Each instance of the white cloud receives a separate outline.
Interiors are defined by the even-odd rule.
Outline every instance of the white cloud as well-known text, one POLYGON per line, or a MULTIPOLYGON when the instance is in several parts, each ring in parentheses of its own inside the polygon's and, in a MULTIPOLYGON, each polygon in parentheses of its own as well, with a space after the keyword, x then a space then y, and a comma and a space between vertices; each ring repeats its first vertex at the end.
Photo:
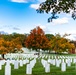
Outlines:
POLYGON ((37 0, 40 2, 45 2, 47 0, 37 0))
POLYGON ((41 25, 40 28, 42 28, 44 31, 46 28, 46 26, 41 25))
POLYGON ((70 35, 65 37, 65 38, 76 41, 76 30, 70 30, 65 32, 67 33, 65 34, 70 34, 70 35))
POLYGON ((21 30, 17 27, 13 27, 13 30, 21 30))
POLYGON ((10 0, 13 2, 24 3, 26 3, 30 1, 31 2, 36 2, 41 3, 47 0, 10 0))
POLYGON ((47 1, 45 0, 33 0, 37 2, 36 4, 31 4, 30 7, 34 9, 38 9, 40 3, 47 1))
POLYGON ((11 0, 12 2, 23 3, 27 3, 27 0, 11 0))
POLYGON ((69 18, 65 17, 63 18, 61 18, 53 20, 53 22, 56 26, 56 24, 62 25, 63 24, 67 24, 69 22, 69 18))
POLYGON ((70 35, 65 37, 65 38, 76 41, 76 30, 73 30, 65 32, 68 34, 70 34, 70 35))
POLYGON ((71 31, 66 31, 67 34, 76 35, 76 30, 69 30, 71 31))
POLYGON ((54 32, 50 30, 47 25, 45 26, 41 24, 36 24, 35 26, 37 27, 38 26, 47 34, 53 33, 54 32))
POLYGON ((31 4, 30 7, 34 9, 38 9, 39 5, 40 4, 31 4))
POLYGON ((39 24, 35 24, 36 28, 38 26, 44 30, 46 27, 46 26, 39 24))
POLYGON ((69 35, 71 36, 67 36, 64 38, 76 41, 76 35, 69 35))

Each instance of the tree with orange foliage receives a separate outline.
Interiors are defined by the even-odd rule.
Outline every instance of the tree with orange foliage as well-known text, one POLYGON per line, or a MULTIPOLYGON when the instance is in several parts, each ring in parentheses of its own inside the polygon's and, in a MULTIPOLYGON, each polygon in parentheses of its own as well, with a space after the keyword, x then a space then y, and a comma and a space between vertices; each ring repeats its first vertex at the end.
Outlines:
POLYGON ((62 37, 58 34, 56 36, 52 37, 50 41, 51 45, 52 46, 50 46, 52 50, 53 50, 57 53, 68 52, 73 49, 75 48, 74 44, 71 43, 66 39, 62 37))
POLYGON ((31 49, 32 48, 34 50, 38 50, 43 49, 44 50, 48 50, 50 46, 49 40, 47 39, 43 30, 38 26, 39 27, 37 27, 32 30, 31 31, 27 38, 26 39, 25 44, 27 48, 31 49))
POLYGON ((19 37, 16 38, 11 40, 11 43, 14 43, 10 45, 13 47, 12 53, 13 52, 14 53, 20 51, 22 52, 21 47, 22 49, 22 44, 19 37))
POLYGON ((13 53, 15 53, 17 50, 17 52, 21 50, 22 46, 19 40, 19 38, 13 39, 10 41, 6 41, 2 38, 0 38, 0 54, 13 53))
POLYGON ((3 40, 5 39, 0 38, 0 54, 5 54, 7 50, 4 46, 5 41, 3 40))

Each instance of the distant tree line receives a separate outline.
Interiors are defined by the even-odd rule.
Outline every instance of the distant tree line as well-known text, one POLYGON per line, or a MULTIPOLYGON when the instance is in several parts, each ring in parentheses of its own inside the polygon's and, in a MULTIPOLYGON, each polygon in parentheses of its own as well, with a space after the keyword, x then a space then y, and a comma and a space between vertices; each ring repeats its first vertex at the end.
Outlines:
POLYGON ((40 50, 41 49, 45 51, 49 50, 47 51, 51 52, 49 51, 55 51, 57 53, 68 52, 72 52, 73 49, 74 51, 76 47, 75 43, 76 45, 76 42, 74 41, 70 41, 67 39, 63 37, 65 36, 60 37, 62 36, 59 34, 54 34, 56 35, 50 34, 45 34, 45 33, 39 26, 35 28, 30 31, 30 34, 21 34, 15 33, 4 35, 6 34, 0 34, 0 54, 12 53, 23 52, 21 49, 23 47, 25 47, 29 49, 35 50, 39 52, 40 50))

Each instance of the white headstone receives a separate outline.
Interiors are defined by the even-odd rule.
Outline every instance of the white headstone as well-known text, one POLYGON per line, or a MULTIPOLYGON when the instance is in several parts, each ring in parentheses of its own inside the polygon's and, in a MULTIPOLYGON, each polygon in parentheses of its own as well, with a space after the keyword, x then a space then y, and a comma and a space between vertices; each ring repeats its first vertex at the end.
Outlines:
POLYGON ((64 58, 63 57, 62 62, 64 62, 64 58))
POLYGON ((52 64, 55 65, 56 64, 55 59, 52 59, 52 64))
POLYGON ((52 64, 51 63, 51 59, 48 59, 48 63, 52 64))
POLYGON ((27 64, 26 69, 26 74, 32 74, 32 71, 31 64, 27 64))
POLYGON ((4 60, 2 60, 2 65, 4 65, 6 61, 4 60))
POLYGON ((11 63, 14 65, 15 60, 11 60, 11 63))
POLYGON ((62 62, 61 67, 61 71, 66 71, 66 63, 64 62, 62 62))
POLYGON ((56 61, 56 67, 60 67, 60 62, 57 58, 56 61))
POLYGON ((76 63, 76 58, 74 58, 73 63, 76 63))
POLYGON ((23 66, 23 60, 18 61, 20 62, 20 66, 23 66))
POLYGON ((43 59, 42 60, 42 64, 45 69, 46 65, 47 61, 43 59))
POLYGON ((51 64, 47 63, 45 65, 45 71, 46 73, 50 72, 50 65, 51 64))
POLYGON ((67 64, 67 66, 71 66, 71 61, 72 60, 68 59, 67 64))
POLYGON ((9 61, 6 62, 5 71, 5 75, 11 75, 11 67, 9 61))
POLYGON ((19 68, 19 64, 18 60, 15 60, 14 63, 14 69, 18 69, 19 68))
POLYGON ((29 63, 29 61, 26 57, 26 63, 29 63))
POLYGON ((26 64, 28 62, 25 60, 23 60, 23 64, 26 64))
POLYGON ((42 58, 41 62, 44 68, 45 68, 45 72, 50 72, 50 66, 49 62, 51 62, 49 60, 47 61, 43 59, 42 58))
POLYGON ((31 61, 30 62, 31 68, 33 68, 36 62, 36 59, 35 59, 31 61))
POLYGON ((2 68, 2 62, 0 60, 0 71, 2 68))

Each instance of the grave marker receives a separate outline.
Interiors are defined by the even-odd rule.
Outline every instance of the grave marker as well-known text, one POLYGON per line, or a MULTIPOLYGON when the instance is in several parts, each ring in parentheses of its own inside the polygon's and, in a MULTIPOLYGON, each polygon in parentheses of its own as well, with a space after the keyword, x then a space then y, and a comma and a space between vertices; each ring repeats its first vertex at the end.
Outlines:
POLYGON ((62 62, 61 67, 61 71, 66 71, 66 63, 64 62, 62 62))
POLYGON ((26 69, 26 74, 32 74, 32 69, 31 64, 27 64, 26 69))
POLYGON ((5 68, 5 75, 11 75, 11 67, 9 61, 7 60, 5 68))

